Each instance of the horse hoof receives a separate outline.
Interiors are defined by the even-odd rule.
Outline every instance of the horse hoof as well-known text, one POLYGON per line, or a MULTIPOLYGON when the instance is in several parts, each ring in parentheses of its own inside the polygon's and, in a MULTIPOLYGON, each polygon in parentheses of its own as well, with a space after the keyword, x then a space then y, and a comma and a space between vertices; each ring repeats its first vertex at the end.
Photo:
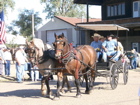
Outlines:
POLYGON ((46 91, 44 90, 45 91, 41 91, 42 96, 46 96, 46 91))
POLYGON ((80 94, 75 96, 77 97, 75 98, 81 98, 82 95, 80 94))
POLYGON ((73 91, 69 90, 65 93, 73 93, 71 92, 73 91))
POLYGON ((92 92, 89 90, 87 91, 86 89, 85 94, 90 94, 92 92))
POLYGON ((59 97, 53 97, 53 100, 56 101, 60 99, 59 97))
POLYGON ((62 90, 58 93, 61 95, 65 94, 66 92, 63 90, 62 90))

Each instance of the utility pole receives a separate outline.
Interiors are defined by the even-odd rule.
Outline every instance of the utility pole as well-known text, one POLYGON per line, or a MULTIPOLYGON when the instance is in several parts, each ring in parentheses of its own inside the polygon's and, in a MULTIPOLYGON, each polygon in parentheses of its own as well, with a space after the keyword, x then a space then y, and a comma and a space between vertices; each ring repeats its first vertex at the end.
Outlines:
POLYGON ((88 0, 87 1, 87 22, 89 22, 89 5, 88 0))
POLYGON ((35 38, 34 29, 34 14, 32 14, 32 34, 33 38, 35 38))

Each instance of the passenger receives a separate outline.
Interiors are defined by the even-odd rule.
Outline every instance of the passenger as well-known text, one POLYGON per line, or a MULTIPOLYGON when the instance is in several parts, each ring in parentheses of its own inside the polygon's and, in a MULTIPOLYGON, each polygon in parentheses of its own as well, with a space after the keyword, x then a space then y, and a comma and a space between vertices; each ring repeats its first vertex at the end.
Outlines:
POLYGON ((111 57, 110 60, 110 61, 114 62, 118 61, 119 57, 121 53, 122 52, 118 51, 118 46, 117 42, 112 40, 112 37, 115 35, 108 35, 107 38, 107 40, 102 43, 102 47, 106 53, 107 55, 107 56, 106 58, 105 58, 103 59, 107 59, 107 57, 110 57, 111 57), (115 50, 116 47, 116 52, 115 50))
POLYGON ((124 52, 124 48, 121 43, 121 42, 118 41, 119 37, 118 36, 114 36, 113 39, 115 41, 118 43, 118 51, 122 52, 121 53, 122 56, 124 52))
POLYGON ((106 39, 104 36, 101 36, 99 40, 103 43, 106 39))
POLYGON ((100 36, 99 34, 95 33, 94 36, 92 36, 94 40, 94 41, 91 42, 91 46, 96 50, 97 55, 97 59, 100 63, 102 56, 102 42, 99 40, 100 36))
MULTIPOLYGON (((106 55, 107 56, 105 51, 102 49, 102 60, 103 62, 107 62, 107 61, 106 57, 107 59, 106 55)), ((101 36, 100 39, 100 40, 102 43, 107 39, 103 36, 101 36)))

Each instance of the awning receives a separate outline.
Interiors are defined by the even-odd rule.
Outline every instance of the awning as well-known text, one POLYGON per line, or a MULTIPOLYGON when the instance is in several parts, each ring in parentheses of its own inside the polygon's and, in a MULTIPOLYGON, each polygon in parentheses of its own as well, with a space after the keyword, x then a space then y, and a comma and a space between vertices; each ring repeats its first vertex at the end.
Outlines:
POLYGON ((129 29, 118 25, 116 24, 82 24, 80 23, 76 25, 79 27, 81 27, 87 29, 98 31, 114 31, 117 30, 115 31, 120 30, 125 30, 129 31, 129 29))

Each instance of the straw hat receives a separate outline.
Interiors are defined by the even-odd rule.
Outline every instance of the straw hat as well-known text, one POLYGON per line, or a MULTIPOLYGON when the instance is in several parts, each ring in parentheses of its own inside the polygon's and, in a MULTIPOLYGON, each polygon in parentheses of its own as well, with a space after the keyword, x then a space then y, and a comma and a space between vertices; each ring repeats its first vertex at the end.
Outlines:
POLYGON ((105 37, 104 36, 100 36, 100 39, 104 39, 105 37))
POLYGON ((92 36, 90 36, 94 38, 95 37, 100 37, 98 38, 102 37, 97 33, 93 33, 95 34, 92 36))

